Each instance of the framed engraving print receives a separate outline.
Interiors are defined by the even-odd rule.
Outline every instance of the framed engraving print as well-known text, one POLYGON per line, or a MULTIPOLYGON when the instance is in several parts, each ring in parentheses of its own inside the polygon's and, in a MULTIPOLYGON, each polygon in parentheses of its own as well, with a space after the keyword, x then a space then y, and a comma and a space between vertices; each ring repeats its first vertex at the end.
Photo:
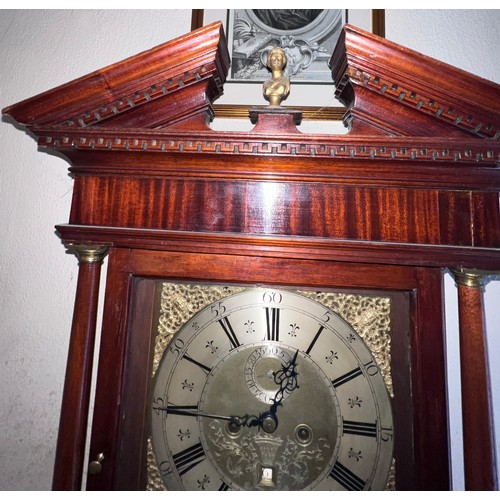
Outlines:
POLYGON ((269 76, 266 64, 267 55, 272 48, 279 47, 285 52, 288 62, 284 70, 286 75, 295 82, 316 83, 331 83, 331 74, 328 64, 345 19, 345 9, 236 9, 228 11, 227 33, 232 62, 229 81, 258 82, 265 81, 269 76))

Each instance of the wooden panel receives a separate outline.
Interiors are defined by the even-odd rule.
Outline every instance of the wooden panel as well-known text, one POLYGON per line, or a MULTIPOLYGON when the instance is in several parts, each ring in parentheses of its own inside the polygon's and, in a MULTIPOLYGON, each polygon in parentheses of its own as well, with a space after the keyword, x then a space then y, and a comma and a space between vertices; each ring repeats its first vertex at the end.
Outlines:
POLYGON ((206 181, 192 179, 100 177, 79 176, 75 180, 75 191, 70 223, 84 225, 189 231, 301 236, 391 242, 472 246, 480 242, 487 247, 498 240, 498 228, 488 226, 489 240, 480 237, 490 218, 480 197, 476 196, 481 210, 472 211, 470 193, 457 191, 439 193, 435 190, 360 187, 344 185, 307 183, 206 181), (473 240, 472 227, 477 227, 477 241, 473 240))
POLYGON ((471 197, 471 204, 473 212, 472 220, 473 234, 473 245, 479 247, 494 247, 498 248, 500 245, 500 220, 495 215, 500 213, 499 202, 499 197, 497 193, 472 192, 471 197))
POLYGON ((116 469, 115 476, 121 478, 120 489, 131 490, 145 490, 146 480, 143 464, 146 463, 147 451, 146 443, 150 433, 149 397, 151 388, 151 369, 154 350, 153 342, 154 306, 158 289, 154 280, 136 279, 131 287, 131 308, 128 332, 126 364, 124 374, 121 410, 120 442, 116 448, 115 456, 121 458, 116 461, 116 469))
POLYGON ((99 436, 98 442, 92 439, 89 452, 91 460, 102 452, 105 457, 102 470, 98 475, 89 475, 87 485, 88 489, 110 489, 115 477, 116 458, 120 441, 121 427, 120 409, 122 398, 122 386, 125 374, 125 367, 129 320, 129 297, 132 278, 127 271, 128 251, 117 252, 111 249, 109 255, 109 259, 104 308, 103 324, 101 330, 101 342, 99 354, 99 368, 97 376, 97 388, 94 403, 94 416, 92 424, 92 433, 99 436))
POLYGON ((439 208, 442 215, 440 219, 440 226, 441 240, 442 244, 453 244, 467 246, 471 246, 473 242, 472 233, 472 217, 470 199, 470 192, 465 191, 463 192, 443 193, 439 194, 439 208))
POLYGON ((413 375, 412 393, 414 414, 413 418, 414 430, 417 441, 415 445, 417 475, 419 479, 419 487, 428 490, 445 490, 450 488, 449 461, 449 450, 441 444, 448 441, 448 425, 446 393, 445 350, 445 339, 442 270, 419 268, 417 272, 418 285, 415 290, 412 315, 415 319, 415 327, 412 333, 410 356, 413 375))

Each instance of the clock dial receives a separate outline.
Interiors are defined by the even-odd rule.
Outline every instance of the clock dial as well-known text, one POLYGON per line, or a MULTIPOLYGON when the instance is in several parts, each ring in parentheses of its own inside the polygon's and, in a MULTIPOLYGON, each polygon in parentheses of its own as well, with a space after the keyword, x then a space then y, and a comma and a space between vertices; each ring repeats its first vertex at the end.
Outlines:
POLYGON ((378 367, 369 350, 350 325, 326 307, 304 296, 288 291, 255 288, 218 300, 198 313, 181 328, 166 349, 156 374, 152 406, 152 439, 159 472, 167 488, 173 490, 357 490, 384 489, 392 460, 393 430, 390 398, 378 367))

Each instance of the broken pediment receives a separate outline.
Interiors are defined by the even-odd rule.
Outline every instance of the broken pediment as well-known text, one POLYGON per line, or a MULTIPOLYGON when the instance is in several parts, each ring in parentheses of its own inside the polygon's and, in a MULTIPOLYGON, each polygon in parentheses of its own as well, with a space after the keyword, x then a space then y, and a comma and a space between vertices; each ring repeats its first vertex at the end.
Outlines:
MULTIPOLYGON (((230 62, 221 23, 213 23, 161 45, 6 108, 2 111, 40 136, 49 130, 73 132, 80 130, 103 132, 108 129, 119 130, 154 130, 158 131, 183 130, 212 132, 208 124, 213 117, 212 104, 222 93, 230 62)), ((349 136, 397 136, 499 139, 500 131, 500 86, 352 26, 346 24, 330 62, 332 73, 332 91, 348 109, 344 120, 350 131, 349 136)), ((295 128, 285 129, 278 123, 267 128, 256 127, 256 131, 274 134, 299 133, 295 128)))
POLYGON ((211 103, 221 95, 229 66, 229 58, 221 23, 214 23, 104 68, 4 109, 3 113, 12 116, 17 122, 35 130, 41 127, 79 128, 100 127, 124 129, 160 129, 175 125, 179 126, 203 127, 212 118, 211 103))
POLYGON ((347 24, 343 31, 330 62, 338 99, 348 108, 347 121, 353 132, 371 134, 394 134, 406 136, 478 137, 497 140, 500 136, 500 86, 494 83, 347 24))

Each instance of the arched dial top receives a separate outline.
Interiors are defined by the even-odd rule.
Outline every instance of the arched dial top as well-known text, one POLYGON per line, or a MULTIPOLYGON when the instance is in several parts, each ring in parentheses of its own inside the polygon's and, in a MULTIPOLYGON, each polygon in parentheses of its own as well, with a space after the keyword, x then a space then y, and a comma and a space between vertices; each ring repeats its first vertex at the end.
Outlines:
POLYGON ((359 490, 384 489, 392 460, 393 428, 390 398, 377 365, 366 345, 349 324, 331 310, 309 298, 287 290, 255 288, 216 301, 191 318, 174 337, 166 350, 156 374, 152 404, 152 442, 160 474, 168 490, 359 490))

